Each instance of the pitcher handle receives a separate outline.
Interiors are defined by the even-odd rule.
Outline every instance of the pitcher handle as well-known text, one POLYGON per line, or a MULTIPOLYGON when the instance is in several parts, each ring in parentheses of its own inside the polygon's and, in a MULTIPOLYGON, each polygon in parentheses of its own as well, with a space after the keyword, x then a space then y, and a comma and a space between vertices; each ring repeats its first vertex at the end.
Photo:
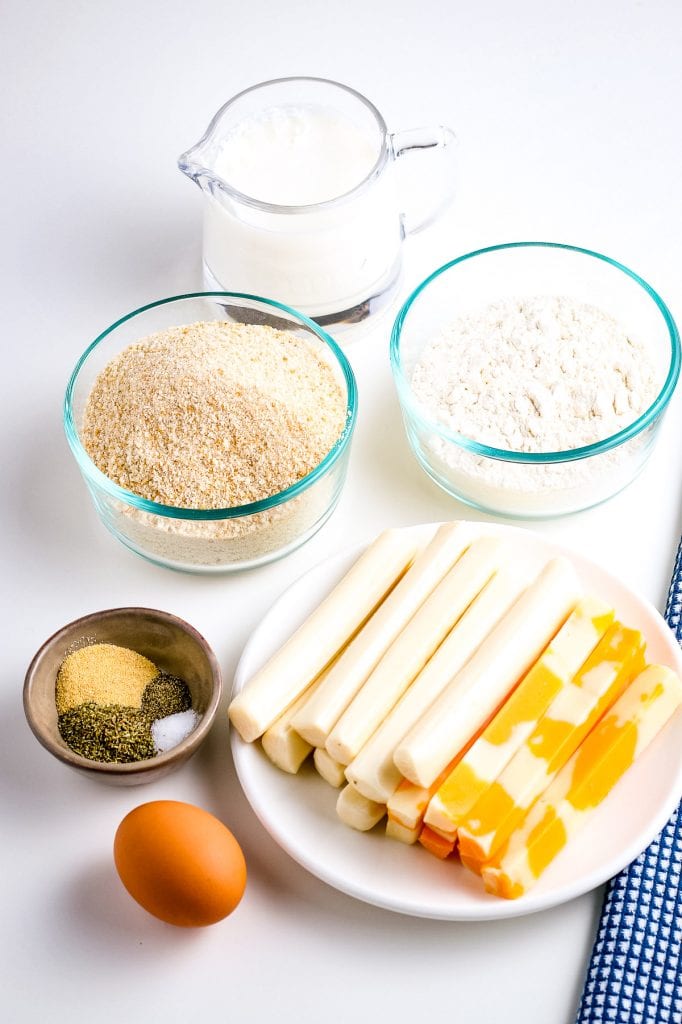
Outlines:
POLYGON ((435 185, 436 200, 429 207, 422 217, 414 220, 406 213, 401 214, 404 234, 415 234, 434 222, 451 202, 455 193, 455 161, 456 135, 448 128, 442 125, 434 127, 423 127, 393 132, 389 135, 393 156, 396 161, 408 154, 414 154, 423 151, 434 151, 431 159, 432 171, 430 184, 435 185))

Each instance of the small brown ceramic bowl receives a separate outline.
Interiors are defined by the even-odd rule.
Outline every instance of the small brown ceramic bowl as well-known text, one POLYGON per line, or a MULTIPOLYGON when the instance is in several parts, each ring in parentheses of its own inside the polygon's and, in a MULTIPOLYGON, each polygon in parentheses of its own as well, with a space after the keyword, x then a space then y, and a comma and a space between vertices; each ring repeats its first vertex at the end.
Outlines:
POLYGON ((24 708, 28 723, 39 742, 58 759, 82 774, 115 785, 137 785, 157 780, 182 764, 196 751, 208 733, 216 713, 222 687, 220 668, 213 652, 206 640, 188 623, 167 612, 144 608, 131 607, 100 611, 76 620, 63 627, 45 642, 33 658, 26 675, 23 694, 24 708), (110 643, 131 649, 147 657, 162 670, 185 680, 191 692, 193 709, 201 716, 196 728, 174 748, 149 759, 131 763, 106 763, 90 760, 75 753, 66 744, 59 733, 55 697, 55 682, 60 665, 67 655, 79 647, 94 643, 110 643))

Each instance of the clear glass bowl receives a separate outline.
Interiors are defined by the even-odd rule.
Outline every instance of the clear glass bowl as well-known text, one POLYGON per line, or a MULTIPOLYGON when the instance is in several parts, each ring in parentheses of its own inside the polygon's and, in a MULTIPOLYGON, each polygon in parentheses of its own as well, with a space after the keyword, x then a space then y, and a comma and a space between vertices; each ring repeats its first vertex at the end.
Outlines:
POLYGON ((184 571, 212 573, 251 568, 287 554, 310 538, 325 522, 337 504, 344 483, 357 410, 357 388, 349 362, 332 338, 307 317, 276 301, 238 293, 220 291, 194 293, 158 300, 128 314, 101 333, 80 357, 68 383, 64 405, 64 422, 67 439, 104 525, 127 547, 154 563, 184 571), (200 510, 173 507, 148 500, 117 486, 98 469, 83 448, 79 435, 85 404, 96 377, 118 353, 132 343, 164 328, 206 320, 225 320, 238 323, 265 324, 305 339, 332 369, 346 396, 346 426, 340 438, 316 468, 289 488, 263 500, 231 508, 200 510))
POLYGON ((462 256, 437 269, 414 290, 402 307, 393 326, 390 350, 392 370, 409 442, 420 464, 434 481, 452 495, 473 507, 514 518, 543 518, 573 512, 600 503, 626 486, 643 467, 654 445, 663 414, 672 395, 680 373, 680 338, 671 314, 657 293, 634 272, 604 255, 577 247, 548 242, 519 242, 489 247, 462 256), (458 317, 501 300, 542 295, 561 296, 597 307, 620 323, 632 337, 646 345, 654 365, 657 394, 650 406, 633 422, 615 434, 584 447, 552 452, 518 452, 495 447, 447 429, 417 401, 411 386, 413 370, 426 343, 458 317))

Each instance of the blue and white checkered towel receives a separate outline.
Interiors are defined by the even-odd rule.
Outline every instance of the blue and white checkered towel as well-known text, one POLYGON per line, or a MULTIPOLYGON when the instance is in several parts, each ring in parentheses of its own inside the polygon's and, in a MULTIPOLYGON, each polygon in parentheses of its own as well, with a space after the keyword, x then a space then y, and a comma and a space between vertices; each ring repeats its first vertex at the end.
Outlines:
MULTIPOLYGON (((682 804, 653 843, 632 864, 609 882, 597 935, 575 1024, 682 1024, 682 804)), ((682 540, 678 551, 665 616, 682 646, 682 540)))

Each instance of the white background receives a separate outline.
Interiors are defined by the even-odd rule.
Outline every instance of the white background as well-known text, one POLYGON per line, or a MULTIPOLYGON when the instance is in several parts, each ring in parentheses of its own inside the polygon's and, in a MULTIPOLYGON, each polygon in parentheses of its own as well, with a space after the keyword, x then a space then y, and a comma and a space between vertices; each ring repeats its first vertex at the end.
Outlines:
MULTIPOLYGON (((447 217, 406 245, 406 288, 447 259, 481 245, 524 238, 564 241, 596 249, 625 262, 651 282, 682 320, 682 144, 680 140, 682 9, 675 1, 588 0, 493 2, 247 0, 27 3, 3 0, 0 27, 2 218, 3 629, 0 729, 2 813, 2 1016, 9 1021, 89 1022, 214 1020, 303 1022, 408 1021, 433 1015, 469 1021, 568 1024, 572 1021, 597 918, 601 892, 530 918, 478 925, 420 921, 362 905, 330 889, 288 859, 261 828, 241 792, 232 768, 224 708, 201 754, 180 772, 142 790, 107 788, 72 775, 37 745, 25 723, 21 706, 22 676, 35 649, 61 624, 98 608, 133 604, 164 608, 188 619, 209 638, 222 664, 227 690, 243 643, 273 599, 309 566, 390 526, 471 514, 433 486, 412 460, 400 424, 387 361, 388 323, 349 351, 360 388, 360 412, 347 485, 335 516, 309 544, 283 561, 247 574, 211 579, 176 574, 147 564, 116 543, 99 524, 62 435, 60 402, 71 367, 90 340, 118 316, 150 300, 200 287, 200 193, 175 167, 176 156, 199 137, 215 110, 234 93, 260 80, 291 74, 321 75, 352 84, 376 103, 392 128, 442 121, 457 130, 460 147, 459 193, 447 217), (117 823, 137 802, 162 797, 190 800, 214 812, 235 831, 250 867, 247 893, 234 915, 216 927, 195 932, 173 929, 145 915, 121 888, 110 852, 117 823)), ((632 488, 596 510, 532 527, 599 560, 662 608, 682 523, 681 404, 677 394, 651 463, 632 488)))

